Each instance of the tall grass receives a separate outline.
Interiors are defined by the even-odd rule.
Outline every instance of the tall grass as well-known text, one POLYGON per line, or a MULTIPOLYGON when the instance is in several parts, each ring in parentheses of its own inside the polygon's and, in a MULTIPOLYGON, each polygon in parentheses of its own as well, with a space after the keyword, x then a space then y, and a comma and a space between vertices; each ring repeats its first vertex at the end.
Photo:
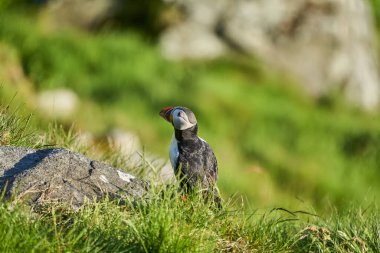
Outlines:
POLYGON ((228 204, 221 210, 215 210, 202 201, 191 201, 183 202, 178 195, 154 195, 145 205, 122 205, 106 200, 97 203, 89 202, 79 210, 75 211, 62 205, 45 207, 41 213, 31 213, 26 206, 14 206, 7 202, 0 202, 0 234, 3 239, 0 243, 0 252, 379 252, 380 246, 379 232, 380 226, 378 209, 372 207, 367 210, 351 209, 345 213, 334 213, 325 217, 316 217, 309 214, 291 213, 278 210, 274 211, 256 210, 247 212, 240 208, 236 209, 228 204))
MULTIPOLYGON (((128 199, 118 202, 107 199, 97 202, 89 201, 77 211, 65 204, 51 204, 32 209, 24 203, 0 199, 0 252, 209 252, 380 252, 380 220, 378 206, 372 205, 364 209, 352 205, 344 211, 335 211, 328 214, 319 214, 312 210, 287 210, 283 208, 270 209, 245 207, 241 198, 226 198, 221 209, 215 208, 213 204, 205 202, 200 194, 195 193, 184 200, 177 191, 177 186, 153 186, 150 191, 148 200, 128 199)), ((1 113, 1 133, 9 129, 13 135, 6 139, 5 145, 22 145, 28 147, 35 147, 33 135, 24 134, 32 131, 28 125, 29 119, 20 117, 17 112, 7 110, 6 106, 1 113)), ((47 132, 50 142, 73 148, 71 140, 76 132, 68 132, 54 126, 47 132)), ((119 157, 108 158, 115 162, 119 157)))
MULTIPOLYGON (((288 208, 311 207, 326 211, 334 207, 343 210, 352 204, 365 205, 379 201, 380 188, 379 177, 380 114, 376 113, 369 115, 348 106, 338 98, 315 100, 306 97, 293 80, 282 73, 275 71, 254 59, 239 55, 235 55, 209 62, 187 62, 175 63, 167 61, 160 55, 158 47, 135 33, 107 32, 93 34, 76 31, 49 31, 38 26, 27 17, 10 12, 2 14, 0 25, 0 39, 15 47, 27 74, 39 90, 62 87, 69 87, 81 96, 81 106, 75 118, 76 124, 87 130, 96 132, 99 138, 115 125, 137 131, 147 149, 166 157, 172 129, 159 118, 157 113, 163 106, 181 104, 189 107, 196 113, 199 123, 200 135, 212 145, 218 158, 220 169, 219 185, 224 196, 229 196, 237 192, 243 193, 252 205, 267 206, 281 205, 288 208)), ((37 113, 38 119, 45 117, 37 113)), ((63 145, 73 148, 69 143, 63 145)))
POLYGON ((28 126, 30 122, 31 115, 23 116, 20 117, 18 113, 18 109, 13 109, 9 106, 4 106, 0 105, 0 146, 6 145, 21 146, 30 145, 34 147, 38 145, 36 136, 33 133, 28 126))

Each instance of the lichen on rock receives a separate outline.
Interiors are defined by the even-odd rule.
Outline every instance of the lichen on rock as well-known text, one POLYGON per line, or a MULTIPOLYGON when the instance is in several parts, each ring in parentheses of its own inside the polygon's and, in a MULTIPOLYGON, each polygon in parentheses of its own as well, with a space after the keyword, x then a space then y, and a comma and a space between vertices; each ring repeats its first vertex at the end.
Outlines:
POLYGON ((65 203, 77 208, 84 204, 86 200, 99 200, 106 197, 123 202, 127 199, 138 200, 146 200, 148 196, 149 183, 104 163, 92 160, 80 154, 76 153, 60 148, 38 149, 33 149, 17 147, 0 147, 0 187, 4 192, 6 198, 13 198, 26 200, 29 204, 34 205, 49 203, 65 203))

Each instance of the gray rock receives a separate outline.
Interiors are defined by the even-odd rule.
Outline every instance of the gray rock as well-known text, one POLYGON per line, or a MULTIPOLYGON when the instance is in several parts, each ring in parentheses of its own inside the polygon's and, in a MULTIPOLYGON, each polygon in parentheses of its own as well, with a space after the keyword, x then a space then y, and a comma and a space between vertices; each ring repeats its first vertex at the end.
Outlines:
POLYGON ((368 110, 376 109, 380 102, 380 79, 378 70, 377 53, 375 41, 375 31, 368 1, 356 0, 188 0, 173 0, 183 11, 185 17, 181 23, 176 23, 162 34, 161 44, 164 55, 171 59, 195 58, 200 59, 214 58, 229 51, 223 49, 223 45, 256 56, 278 69, 287 71, 298 79, 300 84, 311 96, 318 97, 323 96, 331 92, 342 91, 349 101, 368 110))
POLYGON ((98 200, 107 196, 113 199, 123 201, 127 198, 134 200, 145 200, 148 198, 147 191, 150 185, 146 182, 120 170, 112 167, 104 163, 92 160, 82 155, 64 149, 58 148, 43 149, 39 150, 17 147, 0 147, 0 187, 4 192, 6 198, 15 197, 13 198, 25 200, 33 205, 58 202, 70 204, 75 208, 79 207, 87 200, 98 200))
POLYGON ((112 17, 114 13, 116 13, 120 5, 117 0, 54 0, 52 1, 48 1, 48 6, 47 11, 50 15, 52 19, 53 23, 55 23, 57 27, 66 26, 72 26, 82 28, 90 29, 96 26, 101 23, 109 17, 112 17))
POLYGON ((163 54, 169 59, 176 60, 191 59, 195 60, 202 59, 206 59, 210 60, 222 56, 226 51, 226 47, 212 31, 200 24, 189 22, 180 24, 170 28, 161 36, 160 42, 163 54))
POLYGON ((380 100, 380 81, 377 66, 375 39, 375 30, 372 22, 370 9, 366 1, 356 0, 289 0, 285 1, 281 0, 252 1, 238 0, 233 8, 229 8, 226 13, 224 26, 224 35, 245 51, 259 56, 269 63, 294 74, 298 77, 306 91, 313 96, 325 95, 332 91, 342 90, 349 101, 369 110, 375 109, 378 105, 380 100))

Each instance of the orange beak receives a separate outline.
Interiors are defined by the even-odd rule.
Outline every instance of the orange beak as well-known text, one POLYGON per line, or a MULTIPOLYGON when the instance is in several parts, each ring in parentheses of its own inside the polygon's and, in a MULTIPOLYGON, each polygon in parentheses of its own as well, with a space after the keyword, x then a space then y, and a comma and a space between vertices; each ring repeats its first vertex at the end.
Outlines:
POLYGON ((166 107, 162 109, 159 114, 160 114, 161 118, 162 117, 169 122, 172 122, 172 115, 171 113, 174 108, 175 107, 166 107))

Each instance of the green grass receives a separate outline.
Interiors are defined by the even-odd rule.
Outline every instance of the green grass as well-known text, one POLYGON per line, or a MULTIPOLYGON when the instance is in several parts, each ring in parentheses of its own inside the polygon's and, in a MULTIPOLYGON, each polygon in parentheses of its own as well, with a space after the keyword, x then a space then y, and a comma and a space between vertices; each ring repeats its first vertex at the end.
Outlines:
MULTIPOLYGON (((162 194, 162 187, 153 188, 150 193, 150 199, 146 202, 138 202, 127 200, 127 204, 121 204, 105 199, 96 203, 90 201, 77 211, 62 204, 40 206, 33 210, 24 203, 14 200, 0 200, 0 252, 212 252, 380 252, 380 220, 378 207, 372 204, 363 209, 354 204, 344 210, 327 212, 316 212, 313 208, 288 210, 281 208, 271 209, 248 206, 238 197, 225 198, 223 208, 219 210, 202 200, 200 195, 194 195, 184 202, 177 193, 176 186, 166 188, 166 194, 162 194)), ((53 124, 42 132, 30 123, 30 116, 25 116, 18 110, 11 110, 12 106, 1 105, 0 128, 2 145, 34 147, 38 144, 64 147, 99 158, 99 155, 86 147, 75 146, 75 137, 76 133, 74 129, 67 131, 59 125, 53 124), (45 136, 42 142, 36 141, 41 134, 45 136)), ((106 159, 111 163, 118 163, 119 157, 114 154, 106 159)))
MULTIPOLYGON (((257 60, 240 55, 233 55, 210 62, 185 62, 175 63, 166 60, 161 56, 157 45, 132 32, 110 32, 89 33, 72 30, 50 30, 35 14, 31 17, 8 11, 0 16, 0 39, 19 59, 27 76, 33 82, 36 92, 53 88, 68 87, 81 96, 80 110, 69 120, 58 122, 64 127, 48 129, 50 119, 31 106, 25 109, 35 115, 31 123, 34 131, 47 136, 45 145, 53 143, 62 146, 96 156, 94 152, 76 146, 65 137, 74 122, 74 131, 78 129, 93 132, 99 142, 104 142, 106 131, 115 126, 133 130, 139 134, 146 149, 166 157, 172 130, 157 114, 163 106, 181 104, 195 110, 200 126, 200 135, 208 141, 215 150, 219 163, 220 174, 219 185, 225 198, 235 194, 242 195, 251 206, 269 207, 280 206, 291 209, 313 209, 328 213, 332 209, 345 210, 352 205, 365 206, 374 203, 379 204, 380 184, 377 179, 379 175, 380 113, 366 114, 345 104, 338 96, 314 100, 306 97, 291 77, 274 70, 257 60)), ((9 99, 15 89, 4 83, 5 88, 12 90, 0 96, 9 99)), ((111 163, 117 163, 112 154, 100 157, 111 163)), ((14 140, 15 145, 22 144, 14 140)))
POLYGON ((0 252, 379 252, 380 246, 379 232, 380 228, 379 211, 374 207, 363 210, 353 208, 345 213, 333 213, 329 216, 317 217, 308 214, 296 213, 280 210, 267 211, 258 209, 249 211, 226 204, 223 210, 215 210, 195 197, 195 199, 186 202, 180 201, 179 196, 162 198, 155 195, 147 204, 133 207, 129 205, 122 205, 106 200, 96 203, 90 202, 77 211, 62 206, 47 206, 38 213, 31 212, 27 207, 6 202, 0 202, 0 235, 3 239, 0 244, 0 252))
POLYGON ((371 0, 369 1, 370 5, 370 6, 372 10, 376 26, 379 28, 380 26, 380 1, 378 0, 371 0))
POLYGON ((9 105, 5 107, 0 107, 0 146, 8 145, 17 146, 30 146, 34 147, 33 142, 37 144, 37 140, 36 136, 32 134, 30 129, 27 127, 30 121, 31 115, 25 116, 19 116, 17 109, 11 109, 9 105))
MULTIPOLYGON (((0 201, 0 252, 212 252, 380 252, 380 219, 378 206, 372 205, 362 208, 354 204, 343 211, 317 212, 311 208, 298 210, 274 209, 245 207, 245 201, 238 197, 225 198, 223 209, 216 209, 209 203, 205 203, 200 195, 195 194, 183 202, 174 187, 156 187, 151 189, 149 201, 126 200, 126 205, 105 199, 96 203, 89 201, 77 211, 63 204, 51 204, 32 209, 25 204, 15 199, 0 201), (161 194, 164 188, 166 194, 161 194)), ((1 106, 0 122, 2 137, 2 145, 9 145, 35 147, 37 138, 41 133, 30 124, 30 118, 20 115, 20 111, 10 110, 11 106, 1 106)), ((75 130, 66 131, 59 126, 53 124, 46 130, 43 145, 63 146, 81 152, 87 152, 96 157, 88 148, 75 146, 75 130)), ((110 163, 116 162, 120 157, 114 155, 107 158, 110 163)))

